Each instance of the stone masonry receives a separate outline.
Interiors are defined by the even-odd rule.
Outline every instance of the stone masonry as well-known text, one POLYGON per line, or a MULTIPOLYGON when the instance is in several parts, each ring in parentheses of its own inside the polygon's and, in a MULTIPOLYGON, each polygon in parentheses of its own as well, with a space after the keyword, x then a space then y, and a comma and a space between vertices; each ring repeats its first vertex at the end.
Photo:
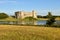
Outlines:
POLYGON ((24 19, 26 17, 30 17, 37 18, 36 12, 34 10, 31 12, 19 11, 15 12, 15 16, 18 20, 19 18, 24 19))

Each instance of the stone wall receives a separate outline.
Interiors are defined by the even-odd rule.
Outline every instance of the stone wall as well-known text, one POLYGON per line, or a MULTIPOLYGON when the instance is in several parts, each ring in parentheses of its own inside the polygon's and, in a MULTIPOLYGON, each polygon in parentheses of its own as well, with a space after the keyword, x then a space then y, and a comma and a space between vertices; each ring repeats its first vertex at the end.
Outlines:
POLYGON ((22 11, 15 12, 15 16, 17 19, 21 18, 22 19, 26 17, 32 17, 37 18, 36 12, 33 10, 32 12, 28 12, 22 11))

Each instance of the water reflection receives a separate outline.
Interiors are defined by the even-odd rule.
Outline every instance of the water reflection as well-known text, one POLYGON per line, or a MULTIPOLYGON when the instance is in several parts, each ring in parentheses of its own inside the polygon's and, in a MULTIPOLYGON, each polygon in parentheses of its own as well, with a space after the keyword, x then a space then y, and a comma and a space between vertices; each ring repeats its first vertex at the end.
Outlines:
MULTIPOLYGON (((37 20, 39 21, 33 20, 35 21, 0 21, 0 24, 23 24, 34 25, 46 25, 46 21, 48 20, 37 20)), ((60 20, 56 20, 55 25, 60 25, 60 20)))
POLYGON ((38 20, 37 23, 37 25, 46 25, 46 20, 38 20))
POLYGON ((27 20, 23 21, 20 21, 17 23, 22 24, 32 25, 36 25, 37 23, 37 21, 36 20, 30 21, 25 21, 27 20))

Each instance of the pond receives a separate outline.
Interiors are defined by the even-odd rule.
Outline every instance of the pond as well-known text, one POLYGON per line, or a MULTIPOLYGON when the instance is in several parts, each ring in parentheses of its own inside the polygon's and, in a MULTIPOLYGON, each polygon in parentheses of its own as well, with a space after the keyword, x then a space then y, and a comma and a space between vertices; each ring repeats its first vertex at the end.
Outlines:
MULTIPOLYGON (((27 24, 31 25, 29 24, 36 25, 46 25, 47 20, 39 20, 37 21, 28 22, 20 21, 22 22, 16 21, 0 21, 0 24, 27 24)), ((56 20, 55 25, 60 25, 60 20, 56 20)))
MULTIPOLYGON (((47 20, 38 20, 37 23, 37 25, 46 25, 47 20)), ((55 23, 55 25, 60 25, 60 20, 56 20, 55 23)))
POLYGON ((38 20, 37 23, 37 25, 45 25, 46 24, 46 20, 38 20))

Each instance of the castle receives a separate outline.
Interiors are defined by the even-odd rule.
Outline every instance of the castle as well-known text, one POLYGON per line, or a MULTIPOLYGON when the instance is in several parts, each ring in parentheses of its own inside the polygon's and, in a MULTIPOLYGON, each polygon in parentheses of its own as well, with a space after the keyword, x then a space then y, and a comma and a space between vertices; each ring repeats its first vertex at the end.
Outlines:
POLYGON ((36 12, 34 10, 31 12, 19 11, 15 12, 15 18, 19 19, 20 17, 22 19, 26 17, 30 17, 37 18, 36 12))

